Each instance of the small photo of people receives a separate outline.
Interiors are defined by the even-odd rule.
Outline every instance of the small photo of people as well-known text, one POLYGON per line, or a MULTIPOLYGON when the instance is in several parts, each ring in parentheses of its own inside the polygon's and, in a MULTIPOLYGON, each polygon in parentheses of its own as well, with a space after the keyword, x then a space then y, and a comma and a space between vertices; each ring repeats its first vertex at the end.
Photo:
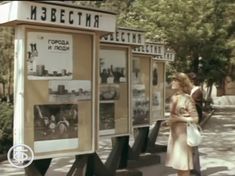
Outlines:
POLYGON ((152 105, 156 107, 160 108, 161 99, 160 92, 156 91, 157 92, 153 92, 152 101, 152 105))
POLYGON ((34 105, 34 137, 35 141, 52 140, 64 139, 73 138, 78 138, 78 105, 76 104, 55 104, 51 105, 34 105))
POLYGON ((152 84, 153 86, 157 86, 158 84, 158 72, 157 63, 154 63, 153 66, 153 71, 152 75, 153 73, 152 78, 152 84))
POLYGON ((133 84, 140 84, 142 83, 141 78, 141 74, 140 63, 141 65, 140 60, 140 58, 134 57, 132 60, 132 80, 133 84))
POLYGON ((120 83, 127 82, 126 71, 126 52, 124 51, 106 50, 101 50, 100 67, 100 82, 101 84, 105 84, 120 83))

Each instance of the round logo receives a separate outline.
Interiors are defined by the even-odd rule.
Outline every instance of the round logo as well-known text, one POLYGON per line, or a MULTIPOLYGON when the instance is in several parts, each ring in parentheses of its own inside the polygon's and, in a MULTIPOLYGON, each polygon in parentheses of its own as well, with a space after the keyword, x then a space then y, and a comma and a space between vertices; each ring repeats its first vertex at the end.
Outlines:
POLYGON ((8 160, 12 166, 19 168, 25 168, 31 164, 33 162, 34 158, 34 154, 31 148, 28 146, 24 144, 19 144, 12 146, 8 152, 7 156, 8 158, 8 160))

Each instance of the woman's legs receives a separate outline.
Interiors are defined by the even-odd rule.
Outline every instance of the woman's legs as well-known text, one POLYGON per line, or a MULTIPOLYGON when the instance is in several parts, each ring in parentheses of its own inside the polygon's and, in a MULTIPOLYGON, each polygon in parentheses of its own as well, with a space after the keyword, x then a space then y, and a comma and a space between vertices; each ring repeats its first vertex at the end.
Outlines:
POLYGON ((190 176, 190 171, 188 171, 178 170, 177 172, 178 176, 190 176))

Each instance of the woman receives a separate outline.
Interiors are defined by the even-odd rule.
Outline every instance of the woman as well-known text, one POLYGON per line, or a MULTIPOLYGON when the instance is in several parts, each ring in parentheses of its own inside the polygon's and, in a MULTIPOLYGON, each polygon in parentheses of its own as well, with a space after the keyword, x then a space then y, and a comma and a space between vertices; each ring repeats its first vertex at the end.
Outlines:
POLYGON ((177 170, 178 176, 190 176, 190 170, 193 169, 192 151, 192 147, 188 146, 186 141, 187 137, 186 128, 186 122, 198 122, 198 117, 195 105, 192 99, 188 94, 191 87, 192 86, 190 81, 186 74, 182 73, 177 73, 173 75, 172 80, 171 86, 174 91, 174 93, 171 99, 170 106, 171 116, 167 122, 170 126, 170 133, 168 143, 166 159, 166 166, 171 167, 177 170))

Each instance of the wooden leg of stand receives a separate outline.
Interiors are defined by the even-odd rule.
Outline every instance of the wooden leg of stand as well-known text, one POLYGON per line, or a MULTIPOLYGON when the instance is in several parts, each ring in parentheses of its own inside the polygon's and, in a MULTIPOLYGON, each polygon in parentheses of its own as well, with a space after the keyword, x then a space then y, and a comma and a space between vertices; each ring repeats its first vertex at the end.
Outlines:
POLYGON ((112 174, 106 167, 100 159, 98 155, 95 152, 94 154, 90 154, 88 158, 86 173, 86 176, 112 176, 112 174))
POLYGON ((148 149, 151 148, 155 146, 155 143, 157 139, 158 134, 159 134, 161 123, 163 121, 158 120, 160 121, 157 121, 153 129, 150 131, 149 136, 148 145, 148 149))
POLYGON ((113 143, 113 147, 111 152, 105 164, 108 169, 112 173, 114 174, 115 173, 117 168, 126 168, 127 166, 128 154, 128 150, 129 136, 121 136, 123 137, 118 137, 112 138, 113 143))
POLYGON ((130 149, 129 146, 129 136, 124 136, 123 139, 124 140, 123 147, 121 154, 120 162, 119 163, 119 167, 117 168, 122 169, 127 168, 128 164, 128 157, 130 149))
POLYGON ((75 161, 67 175, 68 176, 82 176, 83 174, 84 168, 87 162, 87 157, 89 156, 85 155, 80 155, 82 156, 77 156, 75 157, 75 161))
POLYGON ((149 135, 148 145, 147 147, 147 151, 151 153, 162 152, 166 152, 167 148, 167 146, 163 145, 156 145, 155 143, 159 134, 160 129, 162 121, 163 120, 158 120, 160 121, 157 121, 154 127, 151 131, 149 135))
POLYGON ((138 133, 136 137, 133 145, 131 150, 132 150, 129 155, 129 159, 131 160, 135 160, 138 159, 139 156, 142 151, 143 151, 144 145, 146 145, 146 141, 148 137, 149 127, 141 127, 143 128, 138 128, 138 133))
POLYGON ((46 173, 50 165, 52 159, 50 157, 49 159, 45 159, 37 160, 33 161, 31 165, 26 168, 25 167, 25 172, 27 176, 44 176, 46 173))

